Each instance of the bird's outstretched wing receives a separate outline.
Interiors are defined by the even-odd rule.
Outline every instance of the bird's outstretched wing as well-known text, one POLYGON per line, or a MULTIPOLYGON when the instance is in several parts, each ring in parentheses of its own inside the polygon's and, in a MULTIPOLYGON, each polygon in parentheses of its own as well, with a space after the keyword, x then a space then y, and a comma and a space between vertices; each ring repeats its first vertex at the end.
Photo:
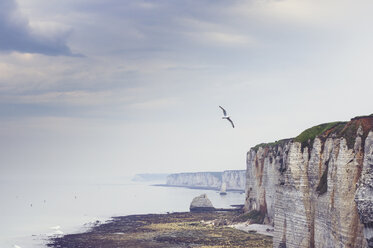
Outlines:
POLYGON ((219 106, 222 110, 225 117, 227 115, 226 111, 223 107, 219 106))
POLYGON ((234 124, 232 120, 229 118, 226 119, 231 123, 233 128, 234 128, 234 124))

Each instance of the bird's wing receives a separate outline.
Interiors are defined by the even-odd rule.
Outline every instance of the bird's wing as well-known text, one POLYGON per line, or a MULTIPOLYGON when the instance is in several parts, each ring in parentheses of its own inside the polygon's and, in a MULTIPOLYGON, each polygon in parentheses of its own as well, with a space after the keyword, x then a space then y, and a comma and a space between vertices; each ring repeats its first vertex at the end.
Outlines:
POLYGON ((233 128, 234 128, 234 124, 232 120, 229 118, 226 119, 231 123, 233 128))
POLYGON ((227 115, 226 112, 226 111, 223 107, 219 106, 222 110, 225 117, 227 115))

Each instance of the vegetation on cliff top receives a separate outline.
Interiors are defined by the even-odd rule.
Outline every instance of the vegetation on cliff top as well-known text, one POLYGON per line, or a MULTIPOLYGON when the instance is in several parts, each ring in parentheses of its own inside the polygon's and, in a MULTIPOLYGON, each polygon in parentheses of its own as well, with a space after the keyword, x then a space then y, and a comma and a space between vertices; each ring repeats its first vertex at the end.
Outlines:
POLYGON ((259 147, 273 147, 278 145, 282 145, 291 140, 292 139, 281 139, 283 140, 274 141, 276 142, 266 143, 261 143, 257 145, 252 148, 253 149, 256 151, 258 151, 259 147))
POLYGON ((363 142, 370 131, 373 130, 373 114, 365 116, 358 116, 353 118, 348 122, 342 122, 340 121, 321 124, 310 128, 305 130, 299 135, 292 139, 285 139, 270 143, 262 143, 257 145, 252 148, 253 150, 258 151, 259 147, 273 147, 278 145, 282 145, 288 141, 301 142, 302 151, 306 147, 312 147, 314 139, 318 137, 324 140, 330 137, 340 138, 342 137, 346 139, 348 148, 351 149, 353 148, 357 134, 358 129, 361 125, 362 129, 362 133, 361 135, 363 142))
POLYGON ((328 130, 338 125, 343 124, 343 125, 347 123, 345 122, 333 122, 329 123, 326 123, 315 126, 308 129, 307 129, 300 134, 296 137, 294 139, 295 142, 299 142, 301 143, 314 140, 315 138, 323 133, 328 130))
POLYGON ((300 142, 302 145, 302 149, 307 146, 311 146, 313 143, 314 139, 318 136, 319 136, 329 130, 336 127, 340 127, 344 126, 347 122, 329 122, 331 123, 326 123, 315 126, 308 129, 307 129, 300 134, 296 137, 294 139, 295 142, 300 142))
POLYGON ((305 130, 300 134, 294 138, 292 139, 283 139, 275 142, 269 143, 262 143, 257 145, 252 148, 256 151, 258 151, 259 147, 273 147, 278 145, 282 145, 291 140, 295 141, 296 142, 300 142, 302 145, 302 149, 307 146, 307 147, 313 144, 314 139, 327 131, 333 128, 339 127, 343 127, 347 122, 342 122, 336 121, 338 122, 333 122, 321 124, 310 128, 305 130))
POLYGON ((360 135, 363 143, 364 143, 367 136, 369 132, 373 130, 373 114, 368 116, 358 116, 351 119, 351 121, 343 123, 334 127, 320 135, 320 138, 324 140, 329 137, 344 138, 346 139, 347 145, 349 149, 353 149, 355 142, 357 136, 360 135), (359 134, 358 133, 359 128, 361 128, 359 134))

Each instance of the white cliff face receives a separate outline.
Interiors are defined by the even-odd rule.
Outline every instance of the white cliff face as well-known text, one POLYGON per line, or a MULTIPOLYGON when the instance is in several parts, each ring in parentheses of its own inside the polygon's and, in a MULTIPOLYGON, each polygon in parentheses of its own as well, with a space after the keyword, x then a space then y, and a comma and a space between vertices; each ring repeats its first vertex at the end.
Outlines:
POLYGON ((174 186, 198 187, 214 188, 218 189, 221 185, 221 173, 215 172, 199 172, 195 173, 186 173, 172 174, 167 177, 167 185, 174 186))
POLYGON ((246 175, 246 171, 244 170, 231 170, 227 171, 224 171, 222 174, 222 183, 226 183, 226 189, 231 190, 245 190, 245 185, 246 179, 245 181, 246 175))
POLYGON ((246 175, 244 170, 230 170, 232 171, 216 172, 206 172, 188 173, 184 173, 172 174, 167 177, 167 185, 174 186, 195 187, 199 187, 215 189, 217 190, 221 188, 222 183, 225 182, 227 187, 225 188, 228 190, 245 190, 245 179, 246 175))
POLYGON ((276 185, 279 183, 281 171, 284 165, 285 150, 287 149, 287 146, 283 147, 278 147, 278 149, 274 149, 270 148, 266 149, 260 148, 256 153, 253 149, 248 152, 247 157, 246 186, 246 202, 245 207, 247 211, 252 210, 259 210, 263 213, 266 213, 265 224, 273 223, 274 213, 274 208, 276 185))
POLYGON ((249 151, 247 157, 246 194, 245 211, 258 210, 265 216, 265 222, 274 225, 274 232, 273 247, 297 248, 302 247, 368 247, 368 243, 373 241, 373 132, 369 132, 364 145, 362 132, 357 132, 354 145, 352 149, 347 146, 348 141, 343 137, 331 137, 324 140, 316 137, 311 148, 306 147, 302 148, 302 144, 298 142, 288 141, 279 145, 261 147, 249 151))
POLYGON ((363 164, 362 176, 360 180, 359 187, 356 193, 355 198, 357 205, 361 221, 364 225, 364 234, 366 238, 368 243, 368 247, 373 247, 373 132, 370 132, 365 142, 364 155, 365 153, 363 164))

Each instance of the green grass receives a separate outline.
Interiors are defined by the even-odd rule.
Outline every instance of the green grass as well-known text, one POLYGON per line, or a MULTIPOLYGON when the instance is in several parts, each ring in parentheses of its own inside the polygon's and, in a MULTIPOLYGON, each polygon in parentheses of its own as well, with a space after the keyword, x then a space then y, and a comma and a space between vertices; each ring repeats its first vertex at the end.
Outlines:
POLYGON ((342 126, 346 124, 346 122, 329 122, 331 123, 326 123, 315 126, 308 129, 307 129, 300 134, 296 137, 294 139, 295 142, 300 142, 302 145, 302 149, 308 146, 312 146, 314 139, 318 136, 322 134, 326 131, 337 126, 342 126))
POLYGON ((290 140, 291 139, 281 139, 283 140, 274 141, 276 142, 266 143, 261 143, 257 145, 252 148, 253 149, 257 152, 260 146, 261 147, 273 147, 278 145, 282 145, 286 143, 286 142, 290 140))
POLYGON ((329 123, 326 123, 315 126, 308 129, 307 129, 300 134, 296 137, 295 136, 294 141, 302 143, 314 140, 316 137, 328 130, 340 124, 345 124, 345 122, 333 122, 329 123))
MULTIPOLYGON (((305 130, 303 132, 293 139, 293 141, 302 143, 302 148, 303 148, 307 146, 312 145, 314 139, 321 134, 328 130, 341 124, 345 124, 347 122, 332 122, 330 123, 326 123, 315 126, 305 130)), ((257 152, 259 148, 260 147, 273 147, 278 145, 282 145, 291 139, 283 139, 278 141, 269 143, 262 143, 255 146, 252 148, 257 152)))

